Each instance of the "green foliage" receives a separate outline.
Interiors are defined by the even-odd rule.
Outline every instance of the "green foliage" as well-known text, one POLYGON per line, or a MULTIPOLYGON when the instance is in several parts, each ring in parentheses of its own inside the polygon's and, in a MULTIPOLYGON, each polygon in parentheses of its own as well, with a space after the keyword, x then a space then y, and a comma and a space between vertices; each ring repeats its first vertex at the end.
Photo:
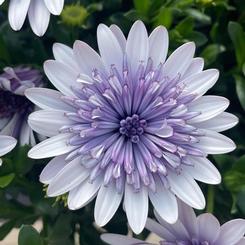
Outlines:
MULTIPOLYGON (((245 103, 245 14, 245 5, 243 0, 135 0, 131 1, 121 0, 65 0, 66 5, 75 5, 79 3, 84 9, 80 12, 86 14, 74 25, 66 21, 60 16, 52 16, 49 28, 44 37, 40 38, 35 36, 31 31, 29 25, 25 25, 20 32, 11 31, 7 19, 7 0, 0 12, 0 70, 6 66, 15 66, 23 64, 31 65, 41 70, 44 61, 53 57, 52 50, 52 43, 59 42, 72 46, 75 39, 80 39, 97 49, 96 38, 96 29, 99 23, 118 24, 126 35, 134 20, 142 19, 150 33, 156 25, 163 25, 168 29, 170 39, 169 44, 170 48, 169 53, 185 42, 194 41, 197 47, 196 55, 205 58, 205 68, 217 68, 220 72, 220 77, 216 85, 207 93, 220 95, 230 99, 231 103, 229 111, 239 117, 239 125, 226 133, 237 143, 237 150, 230 154, 214 156, 211 160, 221 172, 223 180, 220 185, 210 188, 205 185, 202 187, 208 203, 207 209, 214 212, 222 223, 233 218, 245 216, 245 121, 244 117, 245 103)), ((47 164, 48 160, 33 161, 26 156, 30 146, 18 147, 6 156, 0 169, 0 219, 4 221, 0 228, 0 241, 14 228, 21 228, 19 236, 19 245, 72 245, 78 240, 81 245, 102 244, 99 237, 102 230, 93 225, 94 218, 93 214, 94 204, 90 204, 78 211, 68 211, 63 202, 47 197, 42 185, 39 181, 39 176, 43 167, 47 164), (43 221, 43 227, 40 233, 30 226, 37 220, 43 221)), ((104 229, 110 232, 127 234, 128 230, 125 215, 121 207, 115 217, 104 229)), ((52 86, 45 77, 46 87, 52 86)), ((141 236, 146 237, 145 231, 141 236)), ((153 216, 151 209, 149 216, 153 216)))

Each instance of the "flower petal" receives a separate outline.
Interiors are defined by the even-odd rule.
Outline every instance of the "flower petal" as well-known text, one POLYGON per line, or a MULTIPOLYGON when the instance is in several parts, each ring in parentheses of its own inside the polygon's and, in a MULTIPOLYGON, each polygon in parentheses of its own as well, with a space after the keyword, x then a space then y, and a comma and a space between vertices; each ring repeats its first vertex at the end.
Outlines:
POLYGON ((208 154, 218 154, 227 153, 233 151, 236 147, 235 143, 229 138, 221 134, 214 131, 209 130, 205 130, 205 135, 199 137, 199 141, 200 142, 196 143, 196 146, 208 154))
POLYGON ((31 0, 11 0, 9 6, 8 15, 10 26, 11 26, 13 30, 17 31, 20 30, 23 25, 24 22, 30 5, 31 0))
POLYGON ((126 46, 126 39, 123 33, 120 28, 117 25, 113 24, 110 27, 110 29, 113 33, 117 39, 118 42, 121 47, 122 51, 125 52, 126 46))
POLYGON ((51 0, 53 1, 48 0, 44 0, 44 1, 46 5, 46 6, 50 12, 54 15, 60 15, 64 6, 64 0, 51 0))
POLYGON ((156 191, 155 192, 149 191, 149 196, 152 203, 154 207, 160 216, 169 223, 174 223, 177 221, 178 215, 178 208, 176 198, 170 191, 166 189, 159 178, 155 178, 156 187, 156 191))
POLYGON ((109 233, 107 234, 103 234, 101 235, 101 239, 105 242, 111 245, 127 245, 142 244, 142 241, 134 238, 122 235, 117 234, 113 234, 109 233))
POLYGON ((61 97, 63 96, 60 92, 52 89, 42 88, 30 88, 25 91, 25 96, 31 101, 35 104, 42 109, 46 109, 66 111, 74 111, 74 108, 66 103, 62 101, 61 97))
POLYGON ((34 33, 39 36, 43 36, 46 31, 47 30, 50 18, 50 14, 46 6, 43 1, 37 0, 32 0, 28 11, 28 16, 30 24, 31 27, 34 33))
POLYGON ((49 184, 56 175, 65 167, 67 163, 65 160, 67 154, 59 156, 58 156, 54 158, 50 161, 49 162, 42 171, 39 179, 41 180, 39 181, 45 184, 49 184))
POLYGON ((154 68, 155 67, 156 67, 161 63, 159 62, 164 63, 168 52, 169 40, 168 33, 165 27, 161 26, 159 26, 153 30, 149 37, 149 56, 153 61, 154 68))
POLYGON ((215 241, 215 245, 228 245, 235 244, 240 241, 243 237, 245 233, 245 220, 243 219, 234 219, 222 225, 220 230, 220 234, 219 238, 215 241))
POLYGON ((194 180, 193 178, 186 174, 182 172, 179 174, 176 173, 168 170, 168 174, 167 178, 169 182, 171 190, 183 201, 187 204, 197 209, 203 209, 205 206, 205 199, 202 192, 200 188, 194 180))
POLYGON ((96 224, 100 226, 103 226, 108 223, 113 216, 117 210, 121 202, 123 194, 123 192, 119 193, 118 192, 114 183, 112 183, 107 186, 102 185, 98 193, 95 204, 95 208, 94 215, 96 224))
POLYGON ((234 115, 230 113, 224 112, 223 112, 217 116, 210 119, 206 121, 197 123, 194 123, 193 126, 204 129, 212 130, 217 132, 221 132, 231 128, 235 126, 238 122, 238 118, 234 115))
POLYGON ((190 163, 191 165, 192 166, 183 165, 183 168, 195 179, 202 182, 210 184, 219 184, 221 181, 221 176, 219 172, 215 166, 206 158, 202 157, 186 156, 186 161, 190 163))
POLYGON ((197 57, 198 58, 193 58, 191 63, 188 68, 184 74, 182 78, 183 80, 188 77, 195 74, 199 73, 203 70, 204 66, 204 62, 203 58, 197 57))
POLYGON ((39 159, 52 157, 64 154, 69 152, 77 148, 78 147, 72 146, 67 144, 67 141, 71 138, 71 134, 69 133, 63 133, 65 134, 60 134, 52 137, 43 141, 35 146, 28 152, 28 156, 31 158, 35 159, 39 159))
POLYGON ((90 172, 88 169, 84 168, 81 164, 81 157, 79 156, 70 162, 66 164, 66 166, 53 178, 48 187, 47 191, 47 195, 51 197, 58 196, 63 194, 69 191, 77 186, 89 176, 90 172))
POLYGON ((77 85, 76 82, 78 74, 74 73, 74 71, 62 63, 54 60, 49 60, 44 63, 44 69, 45 73, 54 86, 61 92, 65 95, 75 96, 71 88, 77 85))
POLYGON ((206 121, 222 113, 229 105, 229 100, 223 97, 217 96, 211 96, 207 95, 209 96, 204 96, 190 103, 188 107, 189 111, 194 112, 200 112, 200 115, 197 116, 187 121, 190 123, 198 123, 204 121, 206 121))
POLYGON ((193 42, 189 42, 189 43, 184 44, 174 51, 167 60, 164 65, 163 68, 162 72, 163 76, 167 76, 171 79, 172 79, 178 76, 178 75, 183 76, 187 69, 190 65, 192 61, 194 55, 195 49, 195 45, 193 42))
POLYGON ((28 122, 31 128, 38 133, 42 135, 50 137, 54 136, 58 134, 61 127, 65 125, 71 125, 72 123, 65 115, 65 111, 45 110, 41 110, 32 113, 29 115, 28 122))
POLYGON ((211 244, 213 244, 215 240, 219 237, 220 230, 220 226, 219 222, 212 214, 206 213, 204 214, 202 214, 197 217, 197 220, 199 232, 199 237, 201 241, 206 241, 210 243, 211 244))
POLYGON ((9 152, 16 146, 17 142, 15 138, 8 136, 0 135, 0 156, 2 156, 8 153, 9 152))
POLYGON ((140 190, 136 192, 134 190, 130 185, 126 184, 125 187, 125 194, 124 199, 125 209, 127 216, 128 221, 130 226, 134 232, 134 233, 139 234, 144 228, 146 221, 148 213, 148 193, 145 187, 142 186, 140 190))

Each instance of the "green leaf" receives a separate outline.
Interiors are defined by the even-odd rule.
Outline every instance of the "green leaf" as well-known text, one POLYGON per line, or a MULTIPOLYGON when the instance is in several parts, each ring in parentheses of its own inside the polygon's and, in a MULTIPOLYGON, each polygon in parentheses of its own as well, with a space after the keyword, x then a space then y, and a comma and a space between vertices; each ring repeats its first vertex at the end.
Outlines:
POLYGON ((43 245, 43 241, 39 234, 32 226, 28 225, 23 225, 20 230, 18 238, 18 245, 43 245))
POLYGON ((175 29, 176 30, 183 36, 185 36, 189 34, 193 31, 194 26, 194 22, 192 17, 187 17, 176 26, 175 29))
POLYGON ((13 228, 15 225, 15 220, 11 220, 6 222, 0 226, 0 241, 4 239, 13 228))
POLYGON ((15 175, 14 173, 10 173, 10 174, 3 176, 0 177, 0 187, 3 188, 7 186, 11 183, 15 176, 15 175))
POLYGON ((210 16, 207 15, 203 13, 198 10, 193 8, 190 8, 185 10, 186 14, 192 17, 198 21, 204 24, 209 24, 211 23, 211 19, 210 16))
POLYGON ((201 55, 204 59, 206 64, 206 66, 208 66, 214 62, 217 58, 219 54, 225 51, 225 47, 223 45, 215 44, 211 44, 209 45, 202 51, 201 55))
POLYGON ((162 25, 166 27, 167 28, 169 28, 171 26, 173 19, 172 13, 172 9, 170 8, 168 8, 162 7, 159 12, 157 16, 154 19, 154 26, 162 25))
POLYGON ((242 76, 236 75, 234 75, 236 83, 236 89, 237 95, 239 99, 240 103, 244 110, 245 110, 245 80, 242 76))
POLYGON ((245 34, 241 25, 237 22, 229 22, 228 27, 228 32, 231 39, 234 45, 235 49, 236 57, 239 68, 241 68, 245 61, 245 34))
POLYGON ((194 31, 192 32, 188 35, 187 36, 188 39, 194 41, 195 43, 198 47, 204 45, 208 40, 206 36, 202 33, 200 32, 194 31))
POLYGON ((143 14, 147 14, 150 6, 150 2, 151 4, 150 0, 134 0, 134 5, 136 10, 141 13, 143 14))

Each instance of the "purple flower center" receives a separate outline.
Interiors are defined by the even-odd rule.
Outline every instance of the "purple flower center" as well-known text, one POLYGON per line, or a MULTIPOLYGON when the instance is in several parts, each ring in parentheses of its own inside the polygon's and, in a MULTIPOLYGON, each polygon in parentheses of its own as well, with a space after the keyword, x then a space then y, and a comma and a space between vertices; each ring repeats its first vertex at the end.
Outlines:
POLYGON ((32 104, 25 96, 17 95, 9 91, 1 90, 0 91, 0 118, 9 118, 11 117, 17 112, 21 114, 25 114, 31 112, 33 108, 33 106, 32 104))

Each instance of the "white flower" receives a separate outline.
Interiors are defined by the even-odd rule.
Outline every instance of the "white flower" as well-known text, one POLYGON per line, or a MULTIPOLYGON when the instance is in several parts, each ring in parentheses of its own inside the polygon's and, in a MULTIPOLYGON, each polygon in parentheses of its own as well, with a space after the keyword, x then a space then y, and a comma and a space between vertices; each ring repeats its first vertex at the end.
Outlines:
MULTIPOLYGON (((50 13, 54 15, 60 15, 64 5, 64 0, 10 0, 8 16, 9 18, 9 22, 13 30, 17 31, 20 30, 24 23, 27 13, 29 20, 30 24, 33 31, 36 35, 41 36, 45 33, 48 27, 49 22, 50 18, 50 13)), ((0 0, 1 5, 5 0, 0 0)))
POLYGON ((226 98, 212 95, 203 96, 217 81, 219 74, 216 69, 203 70, 203 58, 194 58, 195 46, 192 42, 184 44, 176 50, 166 59, 168 48, 168 32, 163 26, 157 27, 149 37, 142 21, 136 21, 132 27, 126 40, 121 30, 115 24, 110 27, 100 24, 97 33, 100 55, 82 41, 75 41, 73 49, 61 44, 55 44, 53 49, 55 60, 46 61, 44 65, 45 74, 59 91, 40 88, 33 88, 26 91, 26 96, 43 110, 35 112, 29 116, 29 123, 33 130, 50 138, 42 142, 30 150, 29 156, 33 158, 43 158, 54 157, 43 171, 39 180, 48 185, 47 196, 57 196, 68 192, 68 208, 73 209, 81 208, 97 196, 95 207, 95 222, 102 227, 111 219, 123 199, 128 221, 135 233, 141 232, 146 222, 149 200, 164 219, 171 223, 177 221, 178 213, 176 196, 192 207, 202 209, 205 205, 205 199, 201 190, 195 180, 211 184, 219 184, 221 179, 219 172, 207 158, 207 154, 218 154, 230 152, 236 148, 233 141, 219 133, 234 126, 238 120, 234 115, 224 112, 230 103, 226 98))
MULTIPOLYGON (((16 145, 17 143, 16 139, 15 139, 12 137, 8 136, 0 135, 0 157, 11 151, 16 145)), ((2 163, 1 157, 0 160, 0 166, 2 163)))

